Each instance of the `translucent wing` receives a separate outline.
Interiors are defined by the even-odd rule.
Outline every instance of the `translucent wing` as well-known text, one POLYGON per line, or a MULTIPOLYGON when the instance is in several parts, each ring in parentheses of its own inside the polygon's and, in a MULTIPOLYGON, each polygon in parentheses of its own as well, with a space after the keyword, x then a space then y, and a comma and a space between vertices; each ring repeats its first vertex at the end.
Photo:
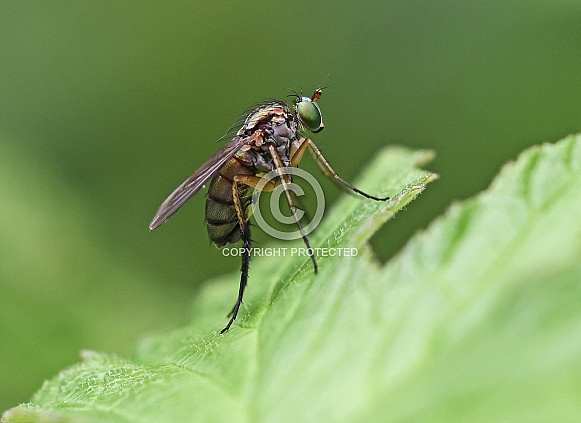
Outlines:
POLYGON ((233 138, 200 167, 171 193, 161 205, 149 226, 150 230, 154 230, 166 221, 190 198, 197 193, 202 186, 217 173, 220 169, 241 147, 254 141, 262 136, 262 131, 257 130, 250 136, 246 137, 236 136, 233 138))

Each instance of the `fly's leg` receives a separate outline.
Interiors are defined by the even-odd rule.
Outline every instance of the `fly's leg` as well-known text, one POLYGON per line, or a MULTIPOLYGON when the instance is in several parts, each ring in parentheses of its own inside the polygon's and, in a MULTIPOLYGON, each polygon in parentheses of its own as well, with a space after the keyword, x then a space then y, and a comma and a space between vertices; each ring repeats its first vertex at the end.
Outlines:
POLYGON ((301 137, 299 141, 299 146, 295 148, 294 145, 291 145, 290 158, 290 165, 293 167, 298 167, 299 163, 300 163, 307 148, 309 143, 308 144, 309 139, 301 137))
MULTIPOLYGON (((303 240, 307 248, 307 252, 311 259, 314 267, 314 272, 317 273, 318 267, 313 250, 310 245, 301 223, 296 214, 296 208, 291 197, 289 187, 290 180, 289 176, 282 171, 284 167, 283 163, 278 154, 274 146, 270 145, 269 148, 271 156, 273 159, 277 172, 282 184, 287 200, 288 205, 291 210, 294 219, 303 240)), ((300 147, 295 156, 301 150, 300 147)), ((302 152, 298 154, 302 156, 302 152)))
POLYGON ((229 329, 236 318, 241 305, 245 288, 247 284, 250 259, 251 241, 249 223, 246 216, 239 193, 239 185, 238 176, 235 176, 232 186, 233 199, 237 217, 241 232, 241 236, 243 243, 241 271, 241 276, 238 295, 236 302, 232 310, 228 315, 230 319, 225 328, 221 330, 220 334, 224 333, 229 329))
MULTIPOLYGON (((299 148, 295 154, 299 153, 303 147, 304 144, 306 144, 318 165, 324 174, 329 177, 333 178, 333 180, 345 186, 355 192, 367 198, 377 201, 385 201, 390 199, 390 197, 377 197, 360 190, 339 176, 333 169, 324 157, 321 152, 311 139, 306 139, 302 145, 299 148)), ((299 156, 302 157, 302 152, 299 156)))
POLYGON ((220 334, 224 333, 229 329, 236 318, 240 307, 241 307, 244 290, 247 284, 250 259, 251 243, 249 225, 245 225, 248 226, 242 231, 243 247, 241 270, 241 279, 240 281, 238 297, 232 310, 229 314, 230 319, 227 325, 221 330, 220 334))
MULTIPOLYGON (((250 260, 251 246, 250 226, 241 201, 239 193, 239 185, 243 184, 248 186, 253 187, 260 181, 260 177, 245 175, 236 175, 232 185, 234 205, 241 231, 241 236, 243 243, 241 271, 241 276, 238 295, 235 305, 227 317, 231 317, 228 323, 220 333, 221 334, 225 333, 231 326, 235 320, 242 302, 244 291, 247 284, 250 260)), ((263 190, 270 191, 274 190, 274 185, 268 182, 263 190)))

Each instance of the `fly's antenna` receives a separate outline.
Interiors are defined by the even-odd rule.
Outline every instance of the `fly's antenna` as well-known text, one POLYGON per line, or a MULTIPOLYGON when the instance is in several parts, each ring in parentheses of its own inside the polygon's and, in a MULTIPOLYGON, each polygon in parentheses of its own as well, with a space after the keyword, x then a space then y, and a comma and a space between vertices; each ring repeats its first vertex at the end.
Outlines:
MULTIPOLYGON (((323 88, 316 88, 311 98, 311 101, 314 102, 320 98, 322 94, 322 90, 323 88)), ((327 87, 323 87, 325 88, 327 87)))
POLYGON ((326 77, 322 80, 320 84, 317 85, 318 88, 316 88, 311 98, 311 102, 312 100, 313 102, 317 100, 321 97, 322 93, 322 89, 323 90, 329 87, 329 85, 322 86, 323 84, 328 78, 330 74, 328 73, 326 77))
POLYGON ((329 87, 329 85, 323 86, 322 86, 329 77, 330 75, 330 73, 328 73, 326 77, 317 85, 318 89, 321 90, 325 89, 329 87))

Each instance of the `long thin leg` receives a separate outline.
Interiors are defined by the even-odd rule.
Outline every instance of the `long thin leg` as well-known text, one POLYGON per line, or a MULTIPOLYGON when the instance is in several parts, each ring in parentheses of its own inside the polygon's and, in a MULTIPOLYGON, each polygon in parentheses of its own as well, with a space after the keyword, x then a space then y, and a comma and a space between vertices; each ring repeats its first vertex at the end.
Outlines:
POLYGON ((308 147, 315 160, 325 175, 331 177, 336 181, 342 184, 350 189, 355 192, 367 198, 372 199, 376 201, 385 201, 390 199, 390 197, 377 197, 360 190, 339 176, 333 169, 324 157, 321 152, 311 139, 306 139, 307 144, 308 142, 308 147))
POLYGON ((289 176, 282 171, 284 166, 274 146, 270 145, 269 149, 284 190, 287 200, 288 205, 291 210, 293 217, 301 235, 313 264, 315 273, 318 273, 318 265, 317 265, 313 250, 310 245, 301 223, 296 213, 296 208, 291 197, 289 187, 290 180, 289 176))
POLYGON ((244 291, 247 284, 250 259, 251 244, 249 224, 242 233, 243 244, 243 248, 241 270, 241 277, 237 301, 229 315, 230 319, 225 328, 221 330, 220 334, 225 333, 231 326, 235 320, 242 302, 244 291))
MULTIPOLYGON (((260 182, 261 178, 250 175, 235 175, 232 186, 233 198, 239 225, 241 229, 241 236, 243 244, 241 271, 241 277, 238 296, 237 300, 233 308, 227 316, 230 319, 227 325, 220 333, 222 334, 227 331, 235 320, 242 302, 244 291, 248 280, 251 246, 250 226, 244 211, 242 203, 239 194, 239 183, 254 188, 260 182)), ((266 191, 271 191, 275 189, 275 184, 269 182, 262 189, 266 191)))
POLYGON ((238 295, 236 302, 232 310, 229 314, 230 319, 225 328, 221 330, 220 334, 224 333, 229 329, 236 318, 241 305, 245 288, 247 284, 249 268, 251 247, 251 241, 250 228, 242 204, 239 194, 238 184, 240 183, 235 176, 232 186, 234 204, 241 231, 241 237, 243 241, 243 246, 241 270, 241 276, 238 295))
POLYGON ((291 161, 290 165, 293 167, 298 167, 308 146, 308 139, 301 137, 299 141, 299 145, 295 150, 294 146, 295 145, 291 146, 290 157, 291 155, 291 161))

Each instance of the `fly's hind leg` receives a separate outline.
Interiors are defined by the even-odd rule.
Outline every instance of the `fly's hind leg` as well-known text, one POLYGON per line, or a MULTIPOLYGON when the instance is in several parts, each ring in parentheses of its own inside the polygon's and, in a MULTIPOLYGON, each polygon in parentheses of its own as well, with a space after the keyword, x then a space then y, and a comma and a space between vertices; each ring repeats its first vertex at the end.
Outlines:
MULTIPOLYGON (((243 184, 254 188, 260 179, 259 177, 247 175, 236 175, 234 179, 232 186, 234 205, 241 232, 241 236, 243 243, 241 271, 241 276, 238 295, 235 305, 228 315, 230 319, 227 325, 219 334, 225 333, 231 326, 235 320, 242 302, 244 292, 248 279, 249 266, 251 255, 251 242, 250 227, 244 206, 240 197, 240 193, 239 186, 243 184)), ((270 184, 266 184, 264 190, 270 190, 274 189, 274 185, 270 184)))
POLYGON ((249 225, 245 225, 247 226, 242 230, 243 248, 241 270, 241 277, 238 295, 236 302, 232 310, 228 315, 230 318, 228 324, 221 330, 220 334, 224 333, 229 329, 236 318, 242 302, 244 290, 247 284, 250 258, 251 244, 249 225))

